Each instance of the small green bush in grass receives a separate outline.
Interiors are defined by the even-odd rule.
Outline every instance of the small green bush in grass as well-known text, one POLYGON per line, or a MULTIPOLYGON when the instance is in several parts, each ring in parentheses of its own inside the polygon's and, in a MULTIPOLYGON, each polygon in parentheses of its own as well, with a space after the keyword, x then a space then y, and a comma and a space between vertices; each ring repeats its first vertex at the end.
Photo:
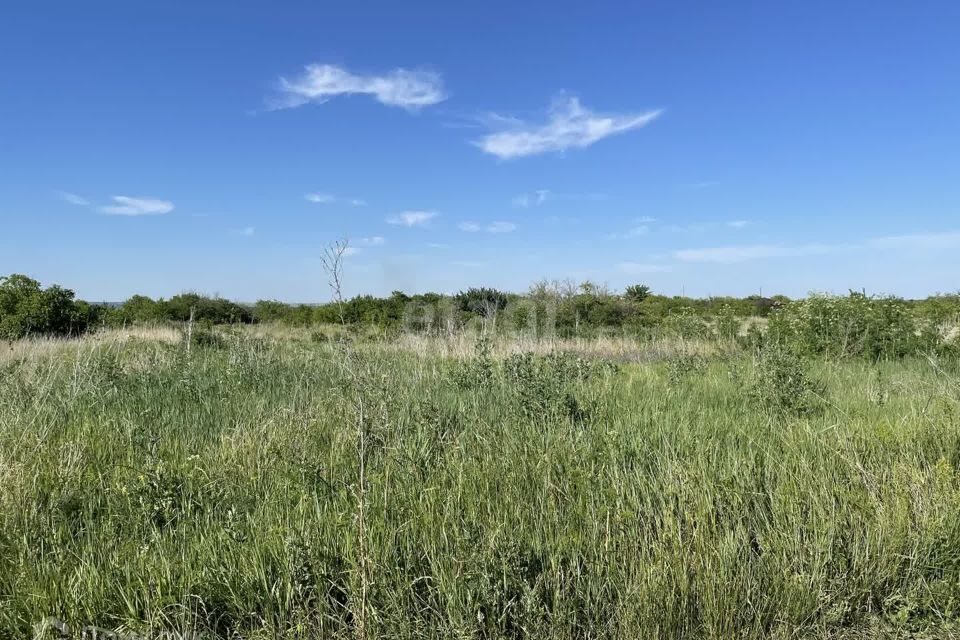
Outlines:
POLYGON ((814 414, 822 409, 826 392, 825 386, 811 376, 806 365, 800 356, 782 347, 772 346, 763 350, 758 360, 756 370, 756 379, 750 391, 751 396, 764 407, 772 411, 800 416, 814 414))

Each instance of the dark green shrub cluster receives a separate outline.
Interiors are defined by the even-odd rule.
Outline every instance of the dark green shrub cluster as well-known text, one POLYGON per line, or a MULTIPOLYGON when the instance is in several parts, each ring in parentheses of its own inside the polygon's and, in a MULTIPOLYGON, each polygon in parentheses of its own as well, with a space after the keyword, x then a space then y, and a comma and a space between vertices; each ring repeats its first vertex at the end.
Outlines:
POLYGON ((870 297, 857 292, 845 297, 822 295, 812 295, 805 299, 790 302, 771 316, 769 326, 769 341, 800 354, 840 357, 859 356, 875 359, 898 358, 924 351, 935 351, 946 346, 935 326, 926 318, 912 309, 907 301, 894 297, 870 297))
POLYGON ((195 293, 183 293, 166 300, 162 299, 154 300, 146 296, 138 295, 132 297, 114 311, 114 321, 122 323, 174 321, 178 322, 197 321, 204 321, 214 324, 225 324, 252 323, 255 317, 248 307, 235 303, 223 298, 205 296, 195 293))
POLYGON ((74 292, 56 285, 42 288, 39 282, 22 275, 15 274, 0 279, 0 338, 10 340, 31 336, 53 335, 58 336, 78 335, 97 324, 102 314, 102 308, 74 299, 74 292))
POLYGON ((669 382, 673 386, 678 386, 690 379, 701 375, 707 370, 707 362, 705 358, 699 355, 693 354, 681 354, 672 358, 667 361, 667 374, 669 382))
POLYGON ((811 375, 806 364, 800 355, 775 345, 763 350, 757 362, 756 378, 749 391, 751 397, 766 409, 778 413, 799 416, 811 415, 822 409, 826 392, 826 386, 811 375))
POLYGON ((190 337, 191 345, 197 347, 215 349, 223 348, 227 345, 225 338, 212 329, 206 328, 199 328, 190 333, 190 337))
POLYGON ((567 353, 557 352, 541 355, 528 352, 511 355, 502 360, 494 360, 490 353, 490 341, 485 338, 478 342, 476 357, 458 363, 451 379, 457 388, 483 391, 495 387, 503 390, 509 399, 516 414, 527 420, 566 418, 579 422, 586 418, 587 412, 577 394, 578 386, 603 375, 616 373, 619 369, 615 363, 597 360, 589 360, 567 353))

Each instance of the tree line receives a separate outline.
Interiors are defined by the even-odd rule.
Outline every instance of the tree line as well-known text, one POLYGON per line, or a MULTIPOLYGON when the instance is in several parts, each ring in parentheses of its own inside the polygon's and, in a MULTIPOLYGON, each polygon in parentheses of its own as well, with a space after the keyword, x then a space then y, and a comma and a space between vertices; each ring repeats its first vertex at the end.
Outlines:
POLYGON ((562 337, 612 331, 640 335, 657 329, 687 337, 715 336, 732 337, 743 328, 745 318, 774 316, 769 324, 774 336, 786 336, 809 352, 861 349, 873 352, 910 349, 916 335, 932 335, 960 318, 960 294, 938 295, 916 301, 889 296, 870 296, 852 292, 847 296, 812 295, 798 301, 782 296, 713 297, 703 298, 659 295, 641 283, 618 292, 593 282, 539 281, 521 295, 487 287, 473 288, 454 294, 427 293, 410 295, 398 290, 385 297, 361 295, 337 303, 290 304, 268 299, 245 305, 219 297, 185 292, 167 299, 135 295, 119 305, 95 304, 76 299, 74 291, 55 284, 43 288, 39 282, 19 273, 0 278, 0 338, 9 340, 32 336, 72 336, 103 327, 195 321, 213 325, 273 323, 302 327, 341 323, 341 319, 351 327, 394 333, 406 330, 429 332, 454 331, 474 323, 483 323, 483 328, 548 331, 562 337))

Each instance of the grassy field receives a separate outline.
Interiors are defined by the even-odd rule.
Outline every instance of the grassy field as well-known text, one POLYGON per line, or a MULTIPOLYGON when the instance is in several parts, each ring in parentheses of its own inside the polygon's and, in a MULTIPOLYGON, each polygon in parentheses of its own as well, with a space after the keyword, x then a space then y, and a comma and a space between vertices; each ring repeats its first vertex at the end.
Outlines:
POLYGON ((404 339, 388 344, 317 343, 307 335, 243 332, 185 347, 175 330, 160 329, 131 336, 119 333, 69 342, 16 343, 0 356, 0 638, 32 637, 34 625, 48 617, 153 638, 162 630, 220 638, 644 638, 951 637, 960 626, 960 382, 954 366, 920 358, 875 364, 858 360, 766 361, 726 345, 635 342, 473 345, 473 340, 404 339))

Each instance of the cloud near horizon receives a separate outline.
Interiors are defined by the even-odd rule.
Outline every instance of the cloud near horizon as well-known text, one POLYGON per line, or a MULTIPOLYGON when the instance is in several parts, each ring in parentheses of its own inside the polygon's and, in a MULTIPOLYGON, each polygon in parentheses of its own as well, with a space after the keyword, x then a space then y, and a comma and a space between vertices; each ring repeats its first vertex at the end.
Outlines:
POLYGON ((365 75, 355 74, 342 67, 329 64, 310 64, 305 67, 303 73, 292 79, 280 78, 279 86, 282 96, 272 102, 271 107, 275 109, 294 108, 311 102, 321 104, 337 96, 369 95, 382 104, 412 111, 444 101, 447 97, 440 74, 430 71, 398 68, 383 75, 365 75))
POLYGON ((134 197, 124 196, 112 196, 114 204, 101 206, 97 209, 102 213, 109 215, 132 216, 157 215, 169 213, 174 209, 173 202, 151 198, 134 197))
POLYGON ((475 145, 485 152, 496 156, 501 159, 511 159, 551 152, 563 152, 569 149, 585 148, 605 138, 645 126, 662 114, 662 109, 630 114, 598 114, 581 105, 579 98, 570 96, 555 99, 550 108, 547 123, 535 124, 500 116, 488 119, 488 125, 499 130, 492 132, 475 141, 475 145))
POLYGON ((624 273, 634 275, 669 272, 673 269, 667 265, 645 263, 627 262, 623 262, 618 265, 618 269, 624 273))
POLYGON ((685 262, 716 263, 736 263, 759 259, 820 255, 857 250, 913 250, 917 251, 954 250, 960 249, 960 232, 954 231, 920 233, 870 238, 858 243, 786 245, 756 245, 716 247, 678 250, 672 254, 675 259, 685 262))

